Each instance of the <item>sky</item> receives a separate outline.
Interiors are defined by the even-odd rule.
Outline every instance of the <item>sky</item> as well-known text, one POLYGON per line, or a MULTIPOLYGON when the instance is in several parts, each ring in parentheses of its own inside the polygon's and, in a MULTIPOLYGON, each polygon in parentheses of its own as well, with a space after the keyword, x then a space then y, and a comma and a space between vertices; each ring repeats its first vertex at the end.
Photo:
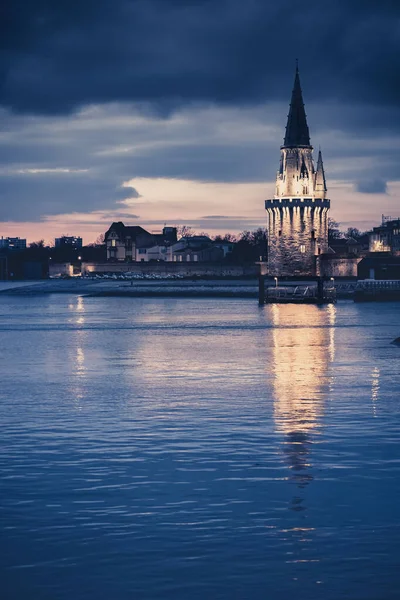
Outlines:
POLYGON ((0 11, 0 236, 20 236, 32 241, 44 238, 48 243, 61 234, 82 235, 86 244, 94 241, 115 220, 159 232, 164 225, 190 225, 194 230, 211 234, 241 231, 266 226, 264 199, 272 198, 296 65, 298 59, 312 145, 322 149, 332 216, 345 229, 352 225, 364 230, 380 223, 381 215, 400 216, 400 5, 398 0, 320 0, 314 3, 291 0, 81 0, 5 0, 0 11))

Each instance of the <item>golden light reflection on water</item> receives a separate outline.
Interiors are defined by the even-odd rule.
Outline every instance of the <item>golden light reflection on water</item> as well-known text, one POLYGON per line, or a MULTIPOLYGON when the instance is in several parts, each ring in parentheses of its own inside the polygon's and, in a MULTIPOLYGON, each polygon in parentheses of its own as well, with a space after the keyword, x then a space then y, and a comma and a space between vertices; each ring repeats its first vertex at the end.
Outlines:
MULTIPOLYGON (((328 368, 335 355, 335 328, 336 308, 332 306, 321 308, 316 306, 272 305, 271 310, 273 326, 272 336, 273 340, 272 357, 274 406, 273 411, 276 429, 284 435, 283 450, 291 472, 290 479, 296 483, 299 488, 304 488, 313 478, 311 471, 311 448, 320 427, 326 398, 331 382, 328 368)), ((303 498, 297 496, 292 499, 291 508, 296 511, 304 510, 303 498)))
POLYGON ((291 305, 273 305, 272 310, 273 329, 274 415, 277 428, 285 433, 292 433, 296 431, 307 432, 318 426, 323 407, 323 403, 329 384, 328 365, 334 356, 334 327, 335 313, 330 310, 313 306, 297 307, 297 313, 291 305))

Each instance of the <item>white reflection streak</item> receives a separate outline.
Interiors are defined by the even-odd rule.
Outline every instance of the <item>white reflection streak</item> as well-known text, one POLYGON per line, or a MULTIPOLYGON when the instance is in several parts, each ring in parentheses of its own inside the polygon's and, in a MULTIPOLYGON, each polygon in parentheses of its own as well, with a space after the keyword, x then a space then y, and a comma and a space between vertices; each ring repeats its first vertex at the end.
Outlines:
MULTIPOLYGON (((86 376, 85 355, 83 345, 83 339, 85 334, 84 330, 77 329, 76 333, 77 337, 77 344, 75 358, 73 365, 73 373, 74 377, 71 391, 78 408, 81 409, 80 401, 85 397, 83 383, 86 376)), ((83 297, 78 296, 76 304, 73 308, 77 314, 77 318, 75 320, 75 324, 79 325, 83 325, 85 321, 84 313, 85 311, 84 301, 83 297)))
POLYGON ((329 356, 330 362, 333 362, 335 358, 335 332, 336 314, 337 310, 335 304, 329 304, 327 308, 329 324, 330 325, 329 334, 329 356))
MULTIPOLYGON (((79 313, 84 313, 85 310, 83 297, 79 296, 78 296, 77 300, 76 311, 79 313)), ((85 316, 81 315, 76 319, 76 324, 82 325, 85 321, 84 317, 85 316)))
POLYGON ((76 353, 73 357, 73 361, 71 365, 72 369, 71 385, 70 389, 72 397, 78 409, 82 409, 81 401, 85 395, 85 390, 84 386, 86 377, 85 355, 82 342, 83 342, 84 331, 77 331, 76 334, 78 336, 77 340, 76 353))
POLYGON ((378 367, 374 367, 372 371, 372 377, 371 394, 372 406, 373 416, 376 417, 377 415, 376 405, 378 398, 380 387, 380 370, 378 367))
POLYGON ((84 352, 82 347, 78 346, 77 350, 76 361, 76 374, 78 375, 82 375, 82 374, 86 369, 84 365, 84 361, 85 357, 84 356, 84 352))

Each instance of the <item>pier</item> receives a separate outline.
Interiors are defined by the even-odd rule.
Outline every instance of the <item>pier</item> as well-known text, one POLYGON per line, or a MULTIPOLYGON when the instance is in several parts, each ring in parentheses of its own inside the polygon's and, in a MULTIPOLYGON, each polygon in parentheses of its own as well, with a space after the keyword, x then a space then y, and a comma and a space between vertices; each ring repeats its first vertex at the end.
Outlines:
POLYGON ((285 282, 285 285, 278 285, 278 279, 274 278, 274 282, 267 280, 264 275, 259 275, 259 304, 280 303, 311 304, 331 304, 336 302, 336 290, 331 280, 325 281, 321 277, 315 280, 302 283, 292 282, 285 282))

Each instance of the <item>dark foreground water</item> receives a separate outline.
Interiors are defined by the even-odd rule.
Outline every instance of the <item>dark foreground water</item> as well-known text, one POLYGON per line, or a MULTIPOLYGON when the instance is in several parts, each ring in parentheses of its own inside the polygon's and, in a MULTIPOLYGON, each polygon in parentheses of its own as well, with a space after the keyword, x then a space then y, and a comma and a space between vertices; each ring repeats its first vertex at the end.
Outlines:
POLYGON ((0 401, 0 596, 6 600, 133 599, 167 599, 392 600, 400 598, 400 431, 400 349, 389 342, 400 334, 400 304, 360 305, 345 301, 334 307, 259 306, 252 300, 195 300, 0 296, 1 374, 0 401))

